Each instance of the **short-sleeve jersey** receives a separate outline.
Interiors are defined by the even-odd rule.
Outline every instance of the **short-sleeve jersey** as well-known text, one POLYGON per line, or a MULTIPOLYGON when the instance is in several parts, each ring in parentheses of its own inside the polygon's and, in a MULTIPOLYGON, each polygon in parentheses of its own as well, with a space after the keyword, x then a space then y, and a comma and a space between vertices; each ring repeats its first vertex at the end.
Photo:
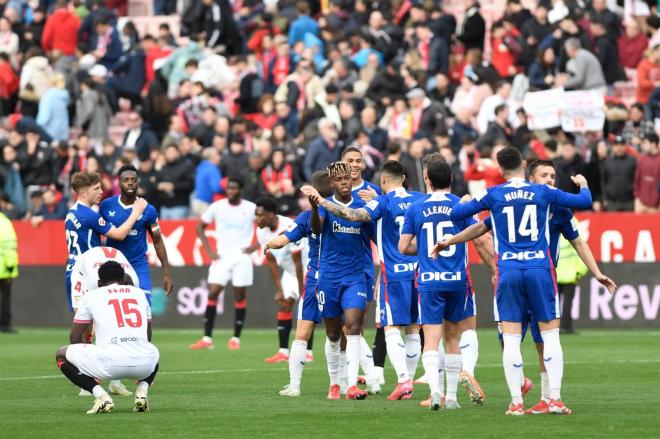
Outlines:
MULTIPOLYGON (((269 251, 275 259, 278 265, 288 273, 296 276, 295 265, 292 256, 293 252, 298 252, 302 250, 297 242, 293 242, 280 249, 271 249, 269 251)), ((278 224, 275 230, 271 230, 269 227, 259 228, 257 230, 257 241, 262 248, 271 240, 288 230, 294 222, 291 218, 278 215, 278 224)))
POLYGON ((415 235, 417 242, 418 268, 418 282, 420 291, 463 291, 467 286, 469 273, 468 268, 468 248, 466 243, 451 246, 440 253, 436 259, 432 259, 432 251, 438 241, 459 233, 463 230, 476 222, 471 216, 464 220, 452 221, 450 217, 452 210, 459 202, 461 198, 446 192, 433 192, 407 209, 401 234, 415 235))
POLYGON ((459 220, 484 210, 491 210, 494 246, 500 272, 511 269, 542 268, 550 269, 552 265, 549 247, 550 242, 549 219, 550 204, 567 207, 585 209, 591 207, 591 192, 587 189, 583 189, 577 195, 564 192, 549 186, 531 183, 521 178, 515 178, 503 184, 489 188, 467 203, 457 205, 452 212, 452 219, 459 220))
POLYGON ((308 252, 307 275, 316 279, 317 276, 319 260, 319 236, 311 231, 311 211, 304 211, 298 215, 298 216, 284 233, 290 242, 301 242, 301 245, 305 245, 303 239, 307 238, 308 248, 308 252))
POLYGON ((383 282, 413 280, 415 276, 417 258, 415 256, 403 255, 398 251, 398 244, 405 217, 406 210, 414 203, 426 197, 423 193, 408 191, 403 188, 397 188, 370 201, 364 206, 372 220, 376 222, 376 240, 381 267, 384 271, 383 282))
POLYGON ((99 215, 98 211, 77 201, 69 210, 65 218, 65 229, 68 252, 68 258, 66 272, 71 271, 77 257, 91 248, 99 246, 101 242, 100 236, 106 234, 112 227, 99 215))
MULTIPOLYGON (((365 275, 370 283, 373 285, 374 281, 374 272, 372 251, 371 240, 376 241, 374 223, 372 223, 365 227, 365 232, 363 233, 364 243, 364 265, 365 275)), ((364 204, 364 201, 359 196, 359 192, 362 190, 373 189, 379 196, 383 195, 382 191, 379 186, 365 180, 363 180, 361 184, 352 188, 351 191, 353 199, 357 202, 364 204)))
MULTIPOLYGON (((155 208, 149 204, 137 221, 124 240, 120 241, 107 238, 106 245, 120 250, 132 265, 137 265, 148 264, 147 255, 147 232, 150 227, 157 223, 158 215, 155 208)), ((105 221, 117 227, 121 226, 130 216, 133 209, 132 205, 127 206, 122 203, 119 196, 113 196, 102 201, 100 205, 100 213, 105 221)))
POLYGON ((217 251, 219 255, 234 254, 240 253, 252 244, 254 233, 254 225, 256 204, 246 200, 241 200, 238 205, 233 205, 226 199, 222 199, 211 204, 206 211, 202 214, 201 219, 206 224, 215 224, 215 233, 217 245, 217 251))
POLYGON ((138 357, 144 352, 148 353, 152 352, 147 334, 148 323, 151 319, 151 311, 144 292, 137 287, 113 284, 90 291, 81 299, 74 318, 74 323, 93 323, 95 332, 96 344, 100 346, 119 346, 138 357))
MULTIPOLYGON (((549 246, 550 254, 555 268, 559 258, 559 239, 562 234, 567 241, 573 241, 579 237, 579 232, 578 225, 570 209, 553 205, 551 205, 550 210, 549 233, 549 246)), ((492 229, 492 219, 489 217, 484 220, 484 224, 490 229, 492 229)))
POLYGON ((364 180, 363 180, 361 184, 352 188, 351 190, 353 198, 359 198, 359 191, 363 190, 372 189, 380 196, 383 195, 381 188, 377 185, 368 181, 364 180))
MULTIPOLYGON (((346 220, 335 215, 319 205, 319 214, 323 219, 323 227, 320 239, 320 276, 325 279, 336 279, 353 280, 362 279, 366 272, 366 262, 365 253, 367 248, 365 244, 373 233, 372 223, 355 222, 346 220)), ((365 205, 363 201, 354 197, 346 204, 340 203, 334 196, 326 199, 331 202, 353 208, 359 208, 365 205)), ((369 260, 369 265, 373 274, 373 263, 369 260)))

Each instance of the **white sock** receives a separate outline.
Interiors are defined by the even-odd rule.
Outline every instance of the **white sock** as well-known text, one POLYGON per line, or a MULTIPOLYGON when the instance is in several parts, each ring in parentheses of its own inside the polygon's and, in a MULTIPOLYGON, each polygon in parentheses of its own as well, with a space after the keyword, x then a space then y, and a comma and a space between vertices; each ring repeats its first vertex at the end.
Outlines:
POLYGON ((346 364, 347 362, 346 351, 341 351, 339 354, 339 384, 343 393, 346 391, 347 375, 346 364))
POLYGON ((112 385, 121 385, 121 380, 111 380, 110 383, 112 385))
POLYGON ((281 353, 283 353, 288 356, 289 354, 289 349, 287 348, 280 348, 279 351, 281 353))
POLYGON ((387 353, 391 363, 393 366, 397 375, 397 379, 399 383, 407 381, 411 378, 408 372, 406 357, 406 346, 403 341, 399 329, 393 328, 395 329, 388 329, 385 333, 385 338, 387 353))
POLYGON ((384 367, 374 366, 374 373, 375 375, 378 379, 380 383, 383 383, 384 381, 384 367))
POLYGON ((208 342, 212 342, 212 338, 208 336, 203 336, 202 339, 203 341, 208 342))
POLYGON ((407 334, 406 337, 406 363, 409 377, 414 377, 416 372, 421 352, 421 339, 419 334, 407 334))
POLYGON ((330 385, 334 385, 339 384, 339 366, 340 346, 339 341, 333 342, 326 337, 325 347, 325 351, 327 366, 328 373, 330 381, 330 385))
POLYGON ((478 339, 476 331, 472 329, 468 329, 461 334, 460 345, 462 360, 462 369, 474 377, 474 372, 478 358, 478 339))
POLYGON ((522 383, 521 378, 522 374, 521 371, 523 363, 520 346, 521 342, 521 335, 508 334, 504 333, 503 336, 504 347, 503 352, 503 365, 506 379, 511 395, 513 404, 522 403, 521 389, 522 383))
POLYGON ((140 381, 137 385, 136 389, 136 393, 140 392, 141 393, 147 393, 149 386, 149 384, 148 383, 144 381, 140 381))
POLYGON ((360 350, 360 366, 364 372, 367 379, 370 383, 376 379, 373 358, 373 354, 368 344, 362 335, 360 338, 361 345, 360 350))
POLYGON ((446 392, 447 399, 456 400, 457 398, 456 392, 457 392, 459 377, 461 370, 461 354, 446 354, 445 359, 445 370, 447 385, 447 394, 446 392))
POLYGON ((99 385, 97 385, 92 389, 92 393, 95 398, 100 398, 104 396, 108 396, 107 392, 99 385))
POLYGON ((542 372, 540 373, 541 377, 541 399, 545 401, 545 402, 549 402, 550 398, 550 389, 548 376, 547 372, 542 372))
POLYGON ((438 349, 438 365, 439 363, 438 372, 438 381, 440 389, 440 392, 443 396, 445 393, 445 355, 446 357, 443 340, 441 339, 438 349))
POLYGON ((289 359, 290 387, 295 389, 299 389, 302 375, 307 355, 306 350, 307 342, 302 340, 294 340, 292 344, 289 359))
POLYGON ((306 350, 306 355, 311 356, 313 356, 313 351, 309 349, 306 350))
POLYGON ((347 342, 346 347, 346 366, 347 384, 348 388, 357 385, 358 374, 359 370, 361 351, 361 347, 362 335, 346 335, 347 342))
POLYGON ((561 384, 563 376, 563 352, 560 341, 559 334, 559 329, 552 329, 554 330, 545 331, 541 333, 544 343, 544 349, 543 356, 548 378, 550 393, 550 399, 557 400, 561 400, 561 384))
POLYGON ((439 380, 440 373, 438 372, 440 368, 439 361, 439 354, 435 351, 427 351, 422 354, 422 362, 428 382, 431 394, 438 393, 442 396, 444 394, 443 390, 440 385, 439 380))

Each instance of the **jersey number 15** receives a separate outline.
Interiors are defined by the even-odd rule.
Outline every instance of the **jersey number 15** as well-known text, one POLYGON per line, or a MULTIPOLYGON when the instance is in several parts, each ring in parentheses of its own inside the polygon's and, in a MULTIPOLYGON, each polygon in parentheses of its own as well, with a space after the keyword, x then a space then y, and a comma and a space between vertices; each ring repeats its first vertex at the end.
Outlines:
POLYGON ((109 300, 108 304, 113 306, 117 322, 118 327, 121 328, 128 324, 129 327, 136 328, 142 326, 142 315, 137 307, 138 303, 136 299, 127 298, 120 301, 119 299, 113 299, 109 300))

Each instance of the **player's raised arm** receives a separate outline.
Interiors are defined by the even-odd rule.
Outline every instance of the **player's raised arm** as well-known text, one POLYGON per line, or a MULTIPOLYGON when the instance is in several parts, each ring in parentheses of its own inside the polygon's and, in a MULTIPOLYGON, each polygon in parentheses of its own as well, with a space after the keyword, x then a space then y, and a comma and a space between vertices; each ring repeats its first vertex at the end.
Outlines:
POLYGON ((372 219, 370 213, 364 208, 354 209, 331 202, 321 197, 315 189, 311 188, 314 193, 309 194, 310 197, 316 197, 319 205, 323 207, 328 211, 339 217, 350 221, 359 222, 370 222, 372 219))
POLYGON ((318 199, 310 196, 309 199, 311 206, 311 212, 310 223, 311 229, 313 233, 318 235, 321 233, 323 226, 323 219, 319 211, 318 204, 318 199))
POLYGON ((138 197, 133 205, 132 211, 129 217, 121 226, 117 227, 112 226, 110 230, 105 235, 113 240, 122 241, 126 238, 136 222, 141 216, 148 205, 147 201, 144 198, 138 197))
POLYGON ((578 255, 598 281, 600 283, 607 288, 612 295, 616 291, 617 287, 616 283, 606 275, 601 272, 589 247, 585 240, 580 237, 570 241, 570 243, 575 249, 578 255))
POLYGON ((157 256, 161 263, 163 270, 163 285, 166 295, 170 295, 173 289, 173 285, 172 276, 167 253, 158 222, 155 222, 152 226, 147 229, 149 234, 151 237, 157 256))
POLYGON ((480 212, 489 208, 489 205, 485 203, 485 202, 488 197, 488 193, 485 190, 484 192, 470 201, 466 203, 460 203, 455 205, 452 209, 450 217, 452 222, 458 222, 463 220, 480 212))
POLYGON ((556 205, 574 209, 590 209, 592 206, 592 198, 591 193, 588 187, 587 181, 584 176, 579 174, 575 176, 571 176, 571 180, 581 188, 579 194, 571 194, 548 186, 548 190, 551 203, 556 205))

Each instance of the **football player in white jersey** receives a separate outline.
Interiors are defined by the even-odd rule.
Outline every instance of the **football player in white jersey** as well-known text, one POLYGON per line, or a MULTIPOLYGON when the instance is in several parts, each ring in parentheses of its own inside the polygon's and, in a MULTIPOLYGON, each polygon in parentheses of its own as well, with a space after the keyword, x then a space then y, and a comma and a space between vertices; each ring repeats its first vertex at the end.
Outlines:
POLYGON ((246 288, 253 284, 253 264, 250 254, 254 249, 252 245, 254 234, 255 204, 241 198, 242 180, 229 177, 226 189, 227 198, 215 202, 203 213, 197 226, 197 234, 210 258, 212 259, 207 280, 209 290, 204 320, 204 336, 189 347, 194 350, 213 348, 212 334, 217 311, 218 297, 229 282, 233 285, 235 299, 235 311, 234 334, 227 344, 230 350, 240 349, 240 337, 246 314, 246 288), (205 228, 215 222, 216 251, 212 249, 206 235, 205 228))
POLYGON ((126 284, 128 279, 124 270, 117 261, 108 261, 99 267, 99 288, 88 292, 79 302, 70 334, 70 345, 62 347, 56 352, 56 360, 61 371, 72 383, 92 393, 96 399, 88 414, 111 412, 114 407, 113 401, 106 391, 98 384, 97 380, 113 380, 127 378, 138 380, 134 406, 134 411, 149 411, 147 392, 158 370, 159 351, 151 342, 151 311, 144 292, 138 288, 126 284), (96 333, 96 344, 86 344, 82 339, 93 323, 96 333))
MULTIPOLYGON (((292 327, 292 309, 302 290, 304 283, 302 256, 302 247, 294 242, 280 249, 272 249, 265 253, 265 261, 271 274, 275 288, 275 300, 278 305, 277 319, 279 340, 279 351, 271 357, 264 359, 268 363, 288 362, 289 356, 289 338, 292 327)), ((266 244, 277 236, 285 232, 294 223, 292 219, 276 214, 276 201, 270 197, 262 197, 257 200, 255 213, 257 228, 257 240, 259 245, 265 249, 266 244)))
MULTIPOLYGON (((100 266, 109 261, 114 261, 120 264, 124 271, 132 279, 132 285, 139 288, 138 276, 122 252, 112 247, 99 246, 91 248, 78 256, 70 273, 71 283, 71 303, 75 314, 79 303, 87 292, 98 288, 99 276, 98 271, 100 266)), ((129 396, 133 394, 118 380, 112 380, 109 385, 109 391, 114 394, 122 396, 129 396)), ((81 389, 80 396, 90 396, 91 394, 83 389, 81 389)), ((91 342, 92 330, 85 341, 91 342)))

